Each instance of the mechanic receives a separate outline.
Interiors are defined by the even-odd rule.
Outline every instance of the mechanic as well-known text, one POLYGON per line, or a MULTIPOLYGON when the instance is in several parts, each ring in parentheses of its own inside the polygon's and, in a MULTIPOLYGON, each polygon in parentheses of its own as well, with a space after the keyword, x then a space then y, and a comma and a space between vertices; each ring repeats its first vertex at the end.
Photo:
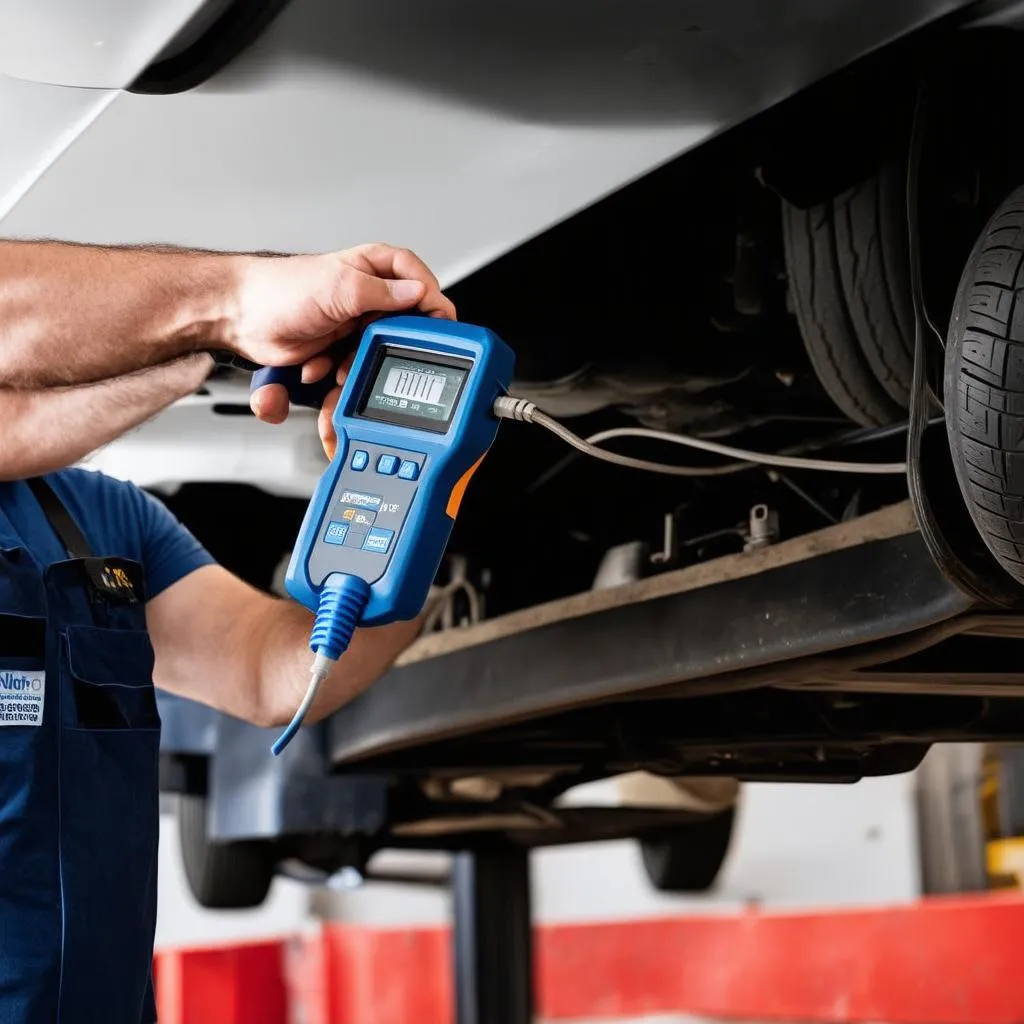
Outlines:
MULTIPOLYGON (((324 349, 378 313, 414 308, 434 316, 455 317, 431 271, 413 253, 379 243, 332 254, 292 256, 208 253, 156 247, 104 248, 49 242, 0 242, 0 898, 0 1024, 152 1024, 156 1017, 150 976, 156 912, 159 722, 152 685, 262 726, 285 724, 302 697, 308 673, 311 612, 259 592, 219 566, 164 506, 135 486, 68 466, 202 385, 221 351, 265 365, 301 365, 307 382, 336 371, 324 349)), ((309 720, 329 714, 378 678, 421 629, 421 619, 360 631, 321 691, 309 720)), ((289 400, 282 386, 273 384, 252 396, 255 414, 273 423, 287 416, 289 400)), ((330 414, 341 391, 334 389, 319 422, 324 446, 333 454, 330 414)))

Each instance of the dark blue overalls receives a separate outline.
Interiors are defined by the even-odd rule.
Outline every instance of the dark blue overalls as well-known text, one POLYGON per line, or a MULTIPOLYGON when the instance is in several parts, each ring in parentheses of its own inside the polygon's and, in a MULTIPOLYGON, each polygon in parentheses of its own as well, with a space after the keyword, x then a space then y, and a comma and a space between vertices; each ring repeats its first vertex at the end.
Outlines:
POLYGON ((159 722, 152 682, 153 652, 146 630, 142 571, 138 563, 118 558, 92 558, 81 531, 45 481, 0 485, 30 489, 40 503, 39 526, 31 537, 18 536, 0 501, 0 1024, 152 1024, 156 1017, 150 978, 156 911, 159 722))

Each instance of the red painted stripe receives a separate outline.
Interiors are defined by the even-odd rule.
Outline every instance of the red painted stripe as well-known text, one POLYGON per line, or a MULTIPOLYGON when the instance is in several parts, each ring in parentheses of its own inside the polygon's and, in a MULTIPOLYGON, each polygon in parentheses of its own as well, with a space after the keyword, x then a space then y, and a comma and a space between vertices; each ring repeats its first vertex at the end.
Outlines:
POLYGON ((282 945, 279 940, 235 946, 197 950, 163 951, 157 954, 155 975, 157 1011, 159 1024, 286 1024, 288 1011, 282 945))
POLYGON ((538 945, 539 1015, 556 1019, 680 1012, 717 1017, 835 1022, 882 1021, 897 1024, 1016 1024, 1024 1019, 1024 903, 986 900, 967 902, 935 901, 912 907, 825 914, 773 915, 752 913, 738 917, 676 919, 627 924, 553 927, 542 932, 538 945))
MULTIPOLYGON (((728 1018, 833 1022, 884 1021, 894 1024, 1020 1024, 1024 1018, 1024 900, 1014 897, 932 900, 914 906, 800 914, 748 914, 541 927, 537 934, 538 1017, 555 1020, 679 1013, 728 1018)), ((192 1020, 232 1024, 284 1024, 287 1018, 309 1024, 449 1024, 453 1017, 449 938, 445 929, 379 930, 327 924, 319 934, 285 944, 285 955, 231 964, 222 959, 224 951, 183 951, 158 958, 160 1006, 173 997, 196 1007, 200 998, 219 1000, 198 1017, 161 1015, 161 1024, 191 1024, 192 1020), (242 1003, 226 992, 240 987, 273 993, 286 986, 291 994, 291 1019, 279 1003, 242 1003), (193 994, 190 978, 196 978, 202 987, 193 994)))

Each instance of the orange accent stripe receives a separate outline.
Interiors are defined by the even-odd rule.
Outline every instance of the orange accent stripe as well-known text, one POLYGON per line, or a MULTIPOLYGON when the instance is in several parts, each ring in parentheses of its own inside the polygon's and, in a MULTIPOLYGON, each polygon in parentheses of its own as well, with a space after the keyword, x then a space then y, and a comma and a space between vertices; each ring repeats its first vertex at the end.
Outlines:
POLYGON ((452 519, 456 518, 470 480, 481 464, 486 454, 484 454, 467 470, 454 486, 447 504, 446 513, 452 519))

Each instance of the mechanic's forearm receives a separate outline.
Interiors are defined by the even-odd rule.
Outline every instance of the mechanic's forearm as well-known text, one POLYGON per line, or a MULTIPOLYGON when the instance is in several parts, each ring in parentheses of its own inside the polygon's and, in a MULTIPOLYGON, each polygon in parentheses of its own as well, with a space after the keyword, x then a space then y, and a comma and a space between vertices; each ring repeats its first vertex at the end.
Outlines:
MULTIPOLYGON (((146 603, 146 617, 156 656, 154 683, 164 691, 206 704, 235 717, 266 727, 288 723, 301 702, 307 685, 312 657, 308 644, 314 616, 295 602, 266 595, 218 565, 206 565, 182 577, 146 603)), ((322 687, 310 721, 324 717, 370 686, 414 639, 422 628, 422 618, 413 621, 357 631, 349 648, 322 687)))
POLYGON ((15 480, 54 471, 71 465, 145 421, 175 401, 198 390, 214 365, 209 354, 199 353, 166 364, 97 384, 26 391, 0 388, 0 480, 15 480))
POLYGON ((246 257, 163 248, 100 247, 51 242, 10 242, 0 242, 0 385, 24 389, 95 382, 120 376, 194 352, 231 347, 238 282, 246 257))
MULTIPOLYGON (((310 668, 313 656, 308 645, 314 616, 298 604, 281 600, 265 617, 257 676, 259 681, 258 704, 258 719, 272 725, 286 725, 303 699, 310 677, 310 668)), ((308 724, 327 716, 368 688, 388 670, 398 656, 421 632, 423 624, 422 616, 416 619, 373 628, 357 630, 349 646, 320 688, 317 698, 306 719, 308 724)))

